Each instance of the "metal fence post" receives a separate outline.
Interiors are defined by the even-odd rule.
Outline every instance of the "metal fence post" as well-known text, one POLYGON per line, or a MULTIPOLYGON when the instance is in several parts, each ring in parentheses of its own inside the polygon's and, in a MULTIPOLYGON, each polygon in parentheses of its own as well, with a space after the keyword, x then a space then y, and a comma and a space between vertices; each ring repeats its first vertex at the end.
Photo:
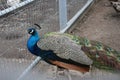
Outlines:
POLYGON ((60 31, 64 29, 67 25, 67 0, 59 0, 59 19, 60 27, 60 31))

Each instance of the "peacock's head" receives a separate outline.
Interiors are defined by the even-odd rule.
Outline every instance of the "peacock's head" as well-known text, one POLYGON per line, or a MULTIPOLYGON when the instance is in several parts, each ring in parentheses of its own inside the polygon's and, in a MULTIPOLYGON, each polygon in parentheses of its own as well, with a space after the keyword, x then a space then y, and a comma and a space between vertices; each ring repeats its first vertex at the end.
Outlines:
MULTIPOLYGON (((36 28, 30 28, 27 30, 30 35, 35 35, 37 33, 36 28)), ((37 24, 33 24, 36 26, 40 29, 42 28, 37 24)))
POLYGON ((30 28, 27 30, 29 34, 34 35, 36 33, 36 29, 34 28, 30 28))

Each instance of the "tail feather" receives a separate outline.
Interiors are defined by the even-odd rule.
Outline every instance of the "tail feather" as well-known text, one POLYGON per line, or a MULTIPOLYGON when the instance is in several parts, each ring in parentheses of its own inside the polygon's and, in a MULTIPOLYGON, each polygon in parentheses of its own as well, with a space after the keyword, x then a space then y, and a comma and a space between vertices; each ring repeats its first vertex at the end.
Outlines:
POLYGON ((84 45, 81 49, 94 61, 93 65, 97 67, 97 68, 111 70, 111 69, 114 70, 112 69, 116 70, 120 70, 120 62, 118 62, 116 58, 118 57, 115 57, 115 56, 111 54, 112 55, 107 55, 106 51, 102 50, 104 51, 101 51, 94 49, 90 47, 85 47, 84 45))

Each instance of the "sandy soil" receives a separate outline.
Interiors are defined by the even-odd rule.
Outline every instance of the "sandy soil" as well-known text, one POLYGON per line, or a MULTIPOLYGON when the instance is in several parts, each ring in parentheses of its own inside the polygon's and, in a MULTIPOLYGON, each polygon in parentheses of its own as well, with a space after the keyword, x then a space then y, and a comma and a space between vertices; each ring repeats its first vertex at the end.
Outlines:
POLYGON ((120 41, 119 43, 120 39, 120 15, 116 13, 112 6, 110 6, 110 4, 108 0, 100 0, 89 12, 85 17, 83 20, 84 21, 79 21, 77 25, 72 31, 71 33, 79 36, 85 37, 91 40, 94 40, 99 41, 119 51, 120 51, 120 41))

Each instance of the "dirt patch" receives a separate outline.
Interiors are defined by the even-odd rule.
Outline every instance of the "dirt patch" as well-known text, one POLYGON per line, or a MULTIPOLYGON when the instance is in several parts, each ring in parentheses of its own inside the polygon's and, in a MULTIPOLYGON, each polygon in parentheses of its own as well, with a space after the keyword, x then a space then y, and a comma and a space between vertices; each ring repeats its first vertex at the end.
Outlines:
POLYGON ((110 4, 108 0, 100 0, 88 13, 83 20, 78 22, 77 26, 73 29, 71 33, 79 36, 85 37, 91 40, 94 40, 99 41, 109 46, 110 46, 115 49, 120 51, 120 41, 119 43, 120 39, 120 15, 116 13, 112 6, 110 4))

